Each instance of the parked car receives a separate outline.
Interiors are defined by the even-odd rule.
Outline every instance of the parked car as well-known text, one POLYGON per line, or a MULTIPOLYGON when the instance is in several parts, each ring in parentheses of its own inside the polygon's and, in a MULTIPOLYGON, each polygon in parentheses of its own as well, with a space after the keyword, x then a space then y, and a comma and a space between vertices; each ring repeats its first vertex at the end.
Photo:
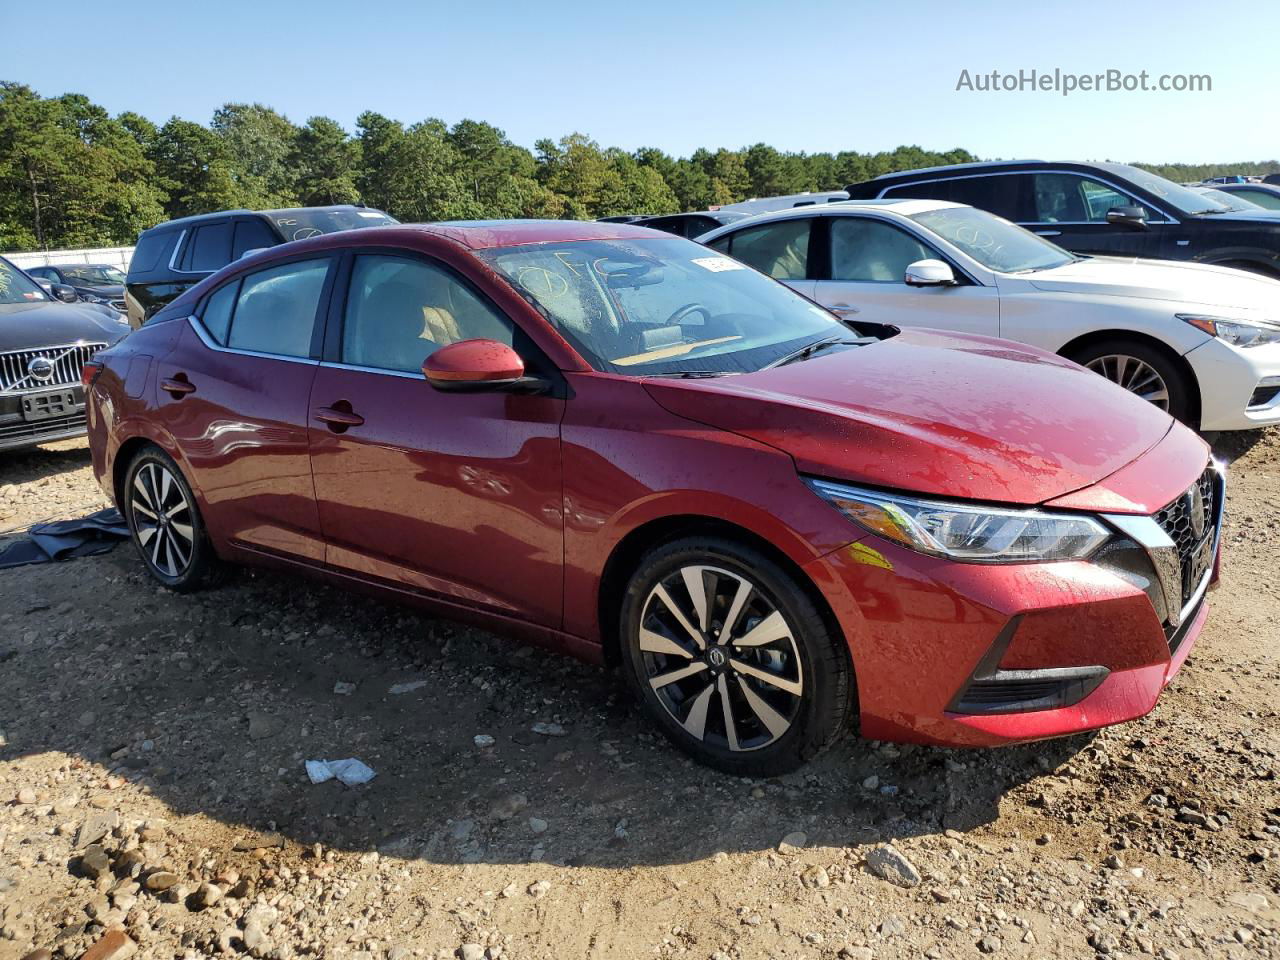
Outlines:
POLYGON ((82 366, 100 350, 116 342, 129 331, 127 325, 85 305, 63 303, 49 295, 30 278, 4 258, 0 259, 0 450, 11 450, 82 435, 85 431, 84 390, 81 381, 82 366))
POLYGON ((1280 210, 1280 185, 1272 183, 1248 183, 1244 184, 1230 184, 1219 186, 1217 190, 1234 198, 1242 198, 1268 210, 1280 210))
POLYGON ((1235 184, 1248 182, 1248 178, 1241 175, 1227 175, 1225 176, 1209 178, 1202 182, 1207 185, 1212 184, 1235 184))
POLYGON ((141 233, 126 277, 125 300, 130 326, 138 328, 156 311, 202 279, 253 250, 267 248, 287 242, 344 230, 392 224, 398 222, 382 211, 349 205, 260 211, 234 210, 188 217, 162 223, 141 233))
POLYGON ((111 264, 53 264, 26 269, 27 274, 34 278, 67 285, 73 288, 80 299, 86 302, 107 305, 120 314, 126 313, 124 298, 125 274, 111 264))
POLYGON ((890 174, 848 187, 850 198, 934 199, 961 203, 984 209, 1027 227, 1068 249, 1082 253, 1183 260, 1243 268, 1280 278, 1280 220, 1266 213, 1230 213, 1206 201, 1192 190, 1143 170, 1122 164, 1057 162, 1027 160, 953 165, 890 174))
POLYGON ((1079 256, 985 211, 939 200, 884 200, 841 203, 756 217, 704 235, 701 242, 780 280, 840 315, 906 327, 929 326, 1021 341, 1074 360, 1184 421, 1212 431, 1256 428, 1280 422, 1280 326, 1276 321, 1280 281, 1237 270, 1164 261, 1079 256))
POLYGON ((989 746, 1065 734, 1143 716, 1179 669, 1203 623, 1218 554, 1223 483, 1203 441, 1155 407, 1054 355, 999 339, 844 322, 777 282, 685 239, 623 224, 515 221, 392 227, 317 237, 243 258, 187 291, 88 368, 93 472, 127 517, 142 561, 155 581, 179 592, 198 588, 223 560, 276 565, 398 598, 593 660, 617 663, 656 727, 698 759, 738 774, 765 775, 793 768, 839 738, 857 714, 866 737, 989 746))
POLYGON ((638 225, 692 239, 719 227, 747 218, 750 214, 720 210, 718 211, 702 211, 644 217, 630 222, 638 225))

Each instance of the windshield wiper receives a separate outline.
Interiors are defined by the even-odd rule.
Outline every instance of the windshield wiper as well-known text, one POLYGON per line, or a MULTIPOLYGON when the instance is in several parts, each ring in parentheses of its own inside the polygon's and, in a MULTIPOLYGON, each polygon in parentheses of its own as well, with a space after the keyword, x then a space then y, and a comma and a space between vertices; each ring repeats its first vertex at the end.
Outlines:
POLYGON ((860 338, 852 340, 842 336, 838 336, 813 342, 766 365, 761 369, 771 369, 795 362, 807 359, 822 350, 839 345, 861 345, 872 342, 876 342, 876 338, 860 338))

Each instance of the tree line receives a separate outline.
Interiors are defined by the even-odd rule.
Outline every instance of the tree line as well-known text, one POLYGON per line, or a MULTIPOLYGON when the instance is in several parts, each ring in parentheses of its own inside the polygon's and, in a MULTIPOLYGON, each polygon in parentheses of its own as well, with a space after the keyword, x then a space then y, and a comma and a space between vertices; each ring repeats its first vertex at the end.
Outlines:
MULTIPOLYGON (((371 111, 359 115, 353 136, 332 118, 316 116, 299 125, 263 104, 228 103, 215 112, 208 126, 175 116, 160 126, 134 111, 113 116, 80 93, 45 98, 21 83, 0 82, 0 251, 131 245, 141 230, 166 219, 230 208, 267 209, 286 206, 359 203, 385 210, 402 221, 535 217, 589 219, 616 214, 651 214, 700 209, 756 197, 834 189, 899 169, 978 160, 964 148, 938 152, 906 145, 889 152, 788 153, 762 143, 739 149, 698 149, 687 157, 674 157, 655 147, 630 152, 601 145, 581 133, 536 142, 533 151, 511 142, 500 129, 481 121, 463 120, 451 126, 435 118, 406 124, 371 111)), ((1280 170, 1276 162, 1209 165, 1141 164, 1178 182, 1232 173, 1257 174, 1280 170)))
POLYGON ((588 219, 617 214, 652 214, 701 209, 754 197, 831 189, 896 170, 977 159, 962 148, 940 153, 906 145, 891 152, 786 153, 762 143, 741 149, 700 149, 687 157, 674 157, 655 147, 629 151, 603 146, 581 133, 536 142, 533 151, 511 142, 500 129, 483 121, 463 120, 451 126, 432 118, 408 125, 372 111, 359 115, 353 136, 332 118, 317 116, 300 125, 262 104, 228 103, 216 111, 208 125, 174 117, 161 126, 132 111, 113 116, 80 93, 45 98, 24 84, 0 81, 0 251, 131 245, 141 230, 166 219, 230 208, 264 208, 358 202, 381 209, 406 222, 461 219, 534 217, 588 219))

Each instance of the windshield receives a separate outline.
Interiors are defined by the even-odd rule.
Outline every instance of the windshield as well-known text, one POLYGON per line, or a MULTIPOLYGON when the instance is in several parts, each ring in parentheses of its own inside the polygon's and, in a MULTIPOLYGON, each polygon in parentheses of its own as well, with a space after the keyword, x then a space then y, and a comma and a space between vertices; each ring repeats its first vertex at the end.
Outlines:
POLYGON ((1219 205, 1226 211, 1235 212, 1249 212, 1263 209, 1260 205, 1244 198, 1223 191, 1210 188, 1195 188, 1196 192, 1219 205))
POLYGON ((1053 268, 1075 261, 1074 255, 1023 228, 985 211, 970 207, 955 207, 938 209, 910 215, 910 219, 943 238, 989 269, 999 272, 1010 273, 1053 268))
POLYGON ((299 208, 266 212, 281 231, 286 241, 299 240, 324 234, 359 228, 394 225, 399 222, 384 212, 372 209, 354 208, 327 209, 323 208, 299 208))
POLYGON ((1135 167, 1119 165, 1104 168, 1157 197, 1183 214, 1219 213, 1224 212, 1224 208, 1190 188, 1182 186, 1157 175, 1135 167))
POLYGON ((0 304, 9 304, 48 301, 48 297, 38 285, 6 260, 0 257, 0 304))
POLYGON ((126 279, 124 274, 114 267, 107 265, 68 265, 59 267, 61 272, 69 281, 90 286, 100 286, 123 285, 126 279))
POLYGON ((644 239, 533 244, 480 251, 476 254, 496 270, 575 347, 595 370, 631 375, 709 375, 755 371, 785 357, 805 345, 841 335, 855 336, 834 316, 775 281, 739 263, 684 239, 644 239))

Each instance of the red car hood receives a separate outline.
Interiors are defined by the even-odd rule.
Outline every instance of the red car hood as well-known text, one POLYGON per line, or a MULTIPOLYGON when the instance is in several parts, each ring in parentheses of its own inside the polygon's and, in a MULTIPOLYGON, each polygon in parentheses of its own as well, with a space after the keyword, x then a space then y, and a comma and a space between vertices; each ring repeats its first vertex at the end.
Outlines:
POLYGON ((1047 352, 1007 341, 916 329, 875 344, 830 353, 770 370, 706 380, 647 379, 644 385, 657 402, 679 416, 761 441, 791 454, 801 472, 868 485, 950 497, 1019 504, 1041 503, 1093 484, 1120 470, 1157 444, 1176 425, 1164 412, 1095 374, 1047 352))

